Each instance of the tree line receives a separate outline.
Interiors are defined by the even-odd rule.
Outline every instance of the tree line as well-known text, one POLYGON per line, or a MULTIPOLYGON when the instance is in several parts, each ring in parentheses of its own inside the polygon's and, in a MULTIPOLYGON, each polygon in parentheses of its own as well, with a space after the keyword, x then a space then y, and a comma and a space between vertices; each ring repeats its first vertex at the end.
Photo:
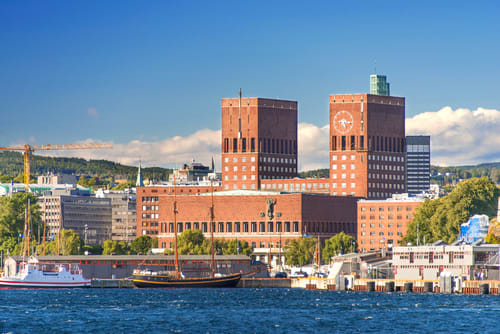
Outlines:
POLYGON ((461 224, 467 222, 469 218, 476 214, 485 214, 491 217, 496 216, 498 200, 500 194, 500 190, 492 180, 486 176, 479 178, 473 178, 459 182, 455 188, 446 196, 437 199, 429 200, 425 200, 416 210, 412 221, 408 226, 407 233, 402 239, 403 244, 411 243, 415 245, 417 242, 417 226, 419 232, 418 234, 419 244, 423 244, 424 238, 426 243, 434 242, 438 240, 442 240, 448 243, 452 243, 458 239, 461 224))
MULTIPOLYGON (((30 166, 31 174, 35 176, 44 175, 48 173, 59 174, 84 175, 100 180, 112 183, 115 177, 121 177, 131 181, 135 181, 137 176, 137 167, 123 165, 118 163, 106 160, 87 160, 80 158, 56 157, 52 157, 33 155, 33 159, 30 166)), ((14 179, 21 181, 24 174, 24 163, 22 154, 17 152, 4 151, 0 153, 0 182, 7 183, 14 179), (21 175, 20 179, 17 178, 21 175)), ((159 167, 142 168, 143 177, 146 179, 153 178, 166 181, 173 170, 159 167)))

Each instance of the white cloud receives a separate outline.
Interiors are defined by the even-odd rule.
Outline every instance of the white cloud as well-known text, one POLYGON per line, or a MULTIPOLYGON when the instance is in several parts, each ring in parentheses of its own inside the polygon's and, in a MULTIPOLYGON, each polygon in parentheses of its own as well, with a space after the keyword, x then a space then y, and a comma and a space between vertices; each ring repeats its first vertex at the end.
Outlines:
MULTIPOLYGON (((203 163, 209 165, 213 156, 216 161, 220 160, 220 142, 221 134, 220 130, 203 129, 185 137, 176 136, 158 141, 153 141, 133 140, 127 143, 111 143, 113 147, 110 149, 88 150, 77 150, 37 152, 35 154, 51 156, 57 156, 80 157, 86 159, 103 159, 115 161, 127 165, 133 165, 138 166, 141 160, 144 167, 156 166, 167 167, 178 167, 183 163, 189 162, 192 159, 203 163)), ((103 143, 102 141, 91 139, 87 139, 78 143, 94 143, 98 144, 103 143)))
POLYGON ((92 118, 97 119, 99 116, 97 109, 91 107, 87 109, 87 115, 92 118))
POLYGON ((500 110, 478 108, 477 110, 459 109, 454 110, 450 107, 445 107, 438 111, 422 113, 406 120, 406 135, 431 135, 431 163, 438 165, 462 165, 486 162, 500 161, 500 110))
MULTIPOLYGON (((480 108, 473 111, 466 109, 453 110, 448 106, 436 112, 428 112, 420 114, 406 120, 406 131, 408 135, 431 135, 431 141, 432 163, 442 165, 461 165, 492 161, 500 161, 500 111, 480 108)), ((216 162, 217 170, 221 170, 220 154, 221 150, 221 130, 203 129, 184 137, 176 136, 156 141, 133 140, 127 143, 114 143, 112 149, 94 150, 55 151, 44 153, 51 156, 68 156, 81 157, 87 159, 103 159, 115 161, 124 164, 137 166, 141 159, 143 166, 177 167, 193 159, 204 164, 209 165, 213 156, 216 162)), ((329 125, 319 127, 315 125, 301 122, 298 126, 298 135, 299 171, 323 168, 328 168, 329 154, 329 125)), ((102 143, 102 141, 89 139, 83 142, 102 143)))
POLYGON ((298 167, 299 171, 303 171, 324 168, 328 168, 329 154, 329 125, 321 127, 306 123, 300 123, 298 126, 298 159, 299 165, 298 167))

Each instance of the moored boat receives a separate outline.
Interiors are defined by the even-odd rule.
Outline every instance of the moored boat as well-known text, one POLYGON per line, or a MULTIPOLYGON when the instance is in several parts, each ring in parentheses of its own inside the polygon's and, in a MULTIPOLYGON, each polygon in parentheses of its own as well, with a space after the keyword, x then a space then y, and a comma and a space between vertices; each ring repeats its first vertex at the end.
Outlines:
POLYGON ((142 288, 222 288, 235 287, 238 283, 241 277, 241 274, 236 274, 224 276, 225 275, 217 275, 214 277, 184 278, 176 279, 165 273, 159 272, 155 272, 148 270, 138 270, 133 273, 132 283, 135 287, 142 288))
POLYGON ((211 186, 212 204, 210 208, 211 255, 211 277, 206 277, 184 278, 179 268, 179 264, 177 242, 177 223, 176 219, 177 209, 175 185, 175 176, 174 179, 174 203, 173 207, 174 225, 174 240, 175 262, 175 277, 171 277, 167 272, 158 272, 150 270, 135 270, 132 277, 132 282, 135 287, 142 288, 222 288, 235 287, 238 283, 242 275, 241 273, 227 275, 223 275, 219 273, 215 273, 215 251, 213 233, 214 210, 212 181, 211 186))
POLYGON ((82 271, 77 264, 58 264, 40 263, 34 256, 27 261, 20 262, 19 269, 15 272, 8 271, 6 275, 0 277, 0 288, 76 288, 89 287, 92 280, 83 278, 82 271))

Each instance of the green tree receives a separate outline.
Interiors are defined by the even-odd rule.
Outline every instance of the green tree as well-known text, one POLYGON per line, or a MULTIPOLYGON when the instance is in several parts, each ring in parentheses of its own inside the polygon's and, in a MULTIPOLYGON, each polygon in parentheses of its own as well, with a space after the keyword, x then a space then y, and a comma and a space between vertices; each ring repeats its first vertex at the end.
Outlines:
POLYGON ((2 175, 4 174, 0 175, 0 183, 10 183, 14 178, 12 176, 8 175, 2 175))
POLYGON ((178 253, 184 255, 188 254, 197 255, 204 254, 203 244, 205 239, 203 233, 198 229, 193 230, 189 229, 182 232, 178 237, 178 253))
POLYGON ((28 199, 30 203, 31 238, 37 241, 39 228, 43 228, 40 210, 40 207, 37 203, 37 197, 31 193, 16 193, 11 197, 0 197, 0 243, 2 243, 5 238, 13 237, 18 239, 19 233, 26 234, 24 231, 26 222, 26 210, 28 206, 28 199))
POLYGON ((136 254, 147 254, 151 249, 153 245, 153 240, 154 239, 149 236, 145 235, 138 237, 134 239, 130 247, 131 251, 136 254))
MULTIPOLYGON (((83 253, 83 241, 77 233, 70 229, 62 229, 59 236, 55 236, 55 240, 50 241, 46 242, 45 251, 45 255, 75 255, 83 253), (58 242, 59 244, 59 253, 58 250, 58 242)), ((38 255, 43 253, 42 245, 38 245, 37 250, 38 255)))
POLYGON ((416 245, 416 236, 417 224, 419 231, 419 236, 422 240, 424 235, 427 242, 434 242, 438 240, 442 240, 448 243, 452 243, 458 238, 461 224, 465 222, 472 216, 476 214, 485 214, 492 218, 496 213, 497 202, 500 191, 496 186, 488 177, 482 177, 480 178, 473 178, 459 182, 450 194, 441 198, 424 202, 416 211, 414 218, 408 226, 407 233, 403 239, 403 242, 409 242, 416 245))
POLYGON ((316 239, 313 237, 302 238, 291 240, 287 240, 284 248, 284 252, 286 257, 287 264, 291 266, 302 266, 311 262, 313 258, 316 247, 316 239))
POLYGON ((111 254, 119 255, 123 255, 127 254, 128 250, 128 246, 127 246, 126 242, 120 241, 122 242, 119 242, 115 240, 106 240, 103 245, 103 249, 102 254, 105 255, 113 255, 111 254))
POLYGON ((130 181, 126 182, 120 183, 113 187, 112 190, 122 191, 123 190, 128 188, 132 188, 135 187, 135 182, 130 181))
POLYGON ((19 240, 15 237, 5 237, 7 238, 3 238, 0 242, 0 252, 1 252, 5 255, 9 254, 14 256, 15 255, 21 255, 20 253, 20 249, 21 249, 19 240))
POLYGON ((231 239, 233 240, 226 240, 222 251, 224 255, 235 255, 239 253, 241 255, 247 255, 247 256, 251 254, 253 250, 250 246, 247 241, 235 239, 231 239), (239 252, 238 250, 237 248, 239 248, 239 252))
POLYGON ((60 248, 62 255, 78 255, 83 245, 83 241, 77 233, 70 229, 63 229, 60 234, 61 248, 60 248))
POLYGON ((357 246, 356 240, 351 236, 340 232, 334 236, 329 239, 325 241, 325 245, 322 252, 322 258, 327 261, 333 257, 340 253, 344 253, 349 252, 349 253, 356 252, 357 246))

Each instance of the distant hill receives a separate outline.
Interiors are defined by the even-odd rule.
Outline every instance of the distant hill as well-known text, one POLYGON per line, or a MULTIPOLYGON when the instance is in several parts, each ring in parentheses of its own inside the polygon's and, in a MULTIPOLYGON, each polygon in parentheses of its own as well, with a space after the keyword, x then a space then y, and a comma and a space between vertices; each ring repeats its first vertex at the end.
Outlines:
MULTIPOLYGON (((439 167, 441 166, 431 166, 431 183, 444 184, 452 184, 462 179, 468 179, 474 177, 488 176, 492 181, 498 184, 500 183, 500 162, 495 162, 491 163, 482 163, 477 165, 457 166, 439 167)), ((318 169, 316 170, 304 171, 299 173, 299 177, 304 178, 329 178, 329 169, 318 169)))
POLYGON ((321 169, 306 171, 300 172, 299 175, 300 178, 329 178, 329 169, 327 168, 323 169, 321 169))
MULTIPOLYGON (((49 157, 34 155, 31 164, 31 174, 35 176, 44 175, 50 172, 54 174, 66 174, 83 175, 101 178, 123 178, 131 181, 135 181, 137 176, 137 167, 123 165, 115 162, 104 160, 87 160, 79 158, 49 157)), ((16 176, 24 172, 24 168, 23 157, 21 153, 4 151, 0 153, 0 171, 3 175, 16 176)), ((153 178, 163 180, 167 179, 172 170, 158 167, 142 168, 144 179, 153 178)))

